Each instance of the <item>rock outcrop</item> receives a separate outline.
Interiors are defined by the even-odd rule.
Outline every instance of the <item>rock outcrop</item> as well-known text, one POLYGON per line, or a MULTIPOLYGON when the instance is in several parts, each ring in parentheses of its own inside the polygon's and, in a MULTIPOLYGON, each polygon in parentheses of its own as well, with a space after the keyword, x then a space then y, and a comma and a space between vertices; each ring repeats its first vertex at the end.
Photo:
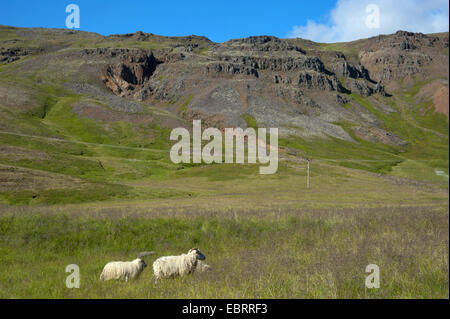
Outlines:
POLYGON ((443 75, 448 74, 448 61, 443 60, 449 60, 439 53, 448 48, 449 44, 448 36, 444 37, 428 35, 403 31, 399 31, 392 35, 382 35, 369 39, 362 48, 359 54, 360 61, 369 71, 373 79, 377 81, 382 81, 387 83, 414 76, 425 79, 430 72, 429 67, 431 67, 433 73, 441 71, 443 75), (439 70, 438 65, 446 65, 447 69, 443 69, 439 70))
POLYGON ((335 76, 327 76, 326 74, 314 71, 300 71, 296 79, 295 85, 301 88, 308 89, 313 89, 342 92, 343 90, 341 85, 335 76))
POLYGON ((343 60, 342 60, 335 63, 331 66, 331 70, 338 76, 349 78, 362 78, 368 80, 370 80, 368 71, 364 68, 364 66, 360 64, 356 66, 350 65, 347 61, 343 60))
MULTIPOLYGON (((136 92, 140 90, 149 79, 155 70, 158 63, 151 51, 137 49, 135 50, 131 50, 121 51, 113 50, 95 51, 96 53, 105 54, 114 56, 119 55, 121 61, 116 64, 108 65, 101 75, 101 78, 105 85, 115 94, 124 97, 137 97, 136 92)), ((90 54, 90 52, 86 52, 86 54, 90 54)))
POLYGON ((3 64, 11 63, 18 60, 22 57, 26 56, 32 53, 34 51, 30 49, 18 48, 1 48, 0 46, 0 64, 5 63, 3 64))

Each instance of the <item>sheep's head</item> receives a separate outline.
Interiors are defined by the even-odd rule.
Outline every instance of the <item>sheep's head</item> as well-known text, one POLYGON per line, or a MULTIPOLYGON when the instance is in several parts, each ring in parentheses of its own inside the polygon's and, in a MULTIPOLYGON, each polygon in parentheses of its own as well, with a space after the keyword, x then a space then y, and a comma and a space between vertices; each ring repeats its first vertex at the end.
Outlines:
POLYGON ((144 252, 140 252, 137 256, 137 260, 138 258, 141 267, 143 268, 147 267, 147 265, 144 260, 143 258, 146 256, 152 255, 155 253, 152 251, 146 251, 144 252))
POLYGON ((189 250, 188 254, 195 255, 198 260, 205 260, 206 258, 200 251, 198 248, 193 248, 189 250))
POLYGON ((133 261, 133 262, 138 264, 140 268, 141 267, 143 270, 146 266, 147 268, 147 265, 143 259, 142 258, 138 258, 134 260, 133 261))

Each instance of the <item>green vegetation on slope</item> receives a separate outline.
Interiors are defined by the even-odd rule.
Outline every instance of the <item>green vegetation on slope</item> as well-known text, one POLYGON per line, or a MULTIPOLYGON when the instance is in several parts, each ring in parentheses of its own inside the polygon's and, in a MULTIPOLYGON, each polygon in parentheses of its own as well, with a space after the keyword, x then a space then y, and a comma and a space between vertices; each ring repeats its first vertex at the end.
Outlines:
POLYGON ((249 128, 257 129, 258 127, 258 125, 254 117, 249 114, 244 114, 242 117, 246 123, 249 128))
POLYGON ((178 112, 181 113, 186 111, 187 109, 188 104, 189 104, 193 97, 193 96, 191 93, 186 100, 180 105, 178 112))
POLYGON ((30 78, 4 76, 2 80, 2 85, 13 85, 31 96, 32 105, 25 108, 6 106, 0 100, 0 111, 4 116, 0 118, 1 127, 0 142, 2 149, 0 156, 0 164, 65 175, 83 179, 84 185, 77 188, 60 188, 56 185, 49 189, 9 189, 2 187, 0 191, 0 202, 11 204, 45 204, 68 203, 114 199, 147 198, 146 199, 177 196, 187 196, 187 192, 180 191, 148 190, 136 190, 122 182, 150 177, 163 178, 178 166, 170 162, 168 155, 170 130, 153 123, 135 125, 128 122, 104 122, 77 115, 71 107, 76 102, 83 101, 84 97, 68 92, 58 85, 48 83, 42 85, 30 78))
POLYGON ((301 150, 308 156, 313 158, 327 160, 345 167, 360 169, 378 173, 394 175, 427 181, 440 182, 442 186, 448 185, 448 180, 436 175, 435 168, 449 173, 448 121, 446 117, 441 114, 435 113, 431 108, 430 100, 416 105, 412 100, 419 88, 424 83, 420 83, 404 94, 404 96, 396 99, 389 97, 383 98, 379 97, 381 103, 385 103, 396 111, 387 113, 374 106, 370 99, 354 94, 349 95, 352 99, 371 113, 379 120, 383 128, 396 134, 409 144, 401 147, 369 142, 355 136, 352 130, 353 124, 342 122, 337 124, 343 127, 356 142, 349 142, 333 138, 323 139, 303 139, 299 137, 280 138, 280 145, 301 150), (429 110, 423 114, 419 112, 425 108, 429 110))

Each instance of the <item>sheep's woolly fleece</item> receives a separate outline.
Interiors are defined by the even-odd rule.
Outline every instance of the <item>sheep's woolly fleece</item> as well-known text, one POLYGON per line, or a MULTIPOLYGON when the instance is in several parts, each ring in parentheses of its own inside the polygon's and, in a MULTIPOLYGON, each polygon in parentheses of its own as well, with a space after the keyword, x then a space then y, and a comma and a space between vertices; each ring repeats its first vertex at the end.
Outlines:
POLYGON ((111 262, 106 264, 100 276, 100 280, 104 281, 114 279, 118 280, 119 279, 124 279, 127 281, 130 279, 134 279, 138 278, 146 266, 146 263, 140 258, 134 259, 136 260, 126 262, 120 261, 111 262))
POLYGON ((153 264, 154 275, 156 280, 163 278, 167 278, 179 276, 184 276, 191 273, 195 271, 197 266, 198 260, 204 260, 206 257, 196 248, 192 248, 187 254, 183 254, 178 256, 166 256, 158 258, 153 264))

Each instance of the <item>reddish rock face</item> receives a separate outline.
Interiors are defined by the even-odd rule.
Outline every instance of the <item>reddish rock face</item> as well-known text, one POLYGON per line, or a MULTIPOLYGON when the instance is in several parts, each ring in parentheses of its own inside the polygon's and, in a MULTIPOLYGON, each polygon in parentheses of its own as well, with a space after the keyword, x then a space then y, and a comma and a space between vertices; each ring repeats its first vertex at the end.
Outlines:
MULTIPOLYGON (((428 100, 432 100, 434 107, 434 111, 445 115, 449 118, 449 90, 448 86, 444 84, 442 80, 438 80, 425 84, 419 91, 416 98, 419 102, 428 100)), ((424 113, 428 110, 423 110, 424 113)))
POLYGON ((442 86, 434 93, 433 98, 433 102, 435 105, 435 111, 438 112, 442 113, 447 116, 448 119, 449 117, 449 88, 444 86, 442 86))
POLYGON ((107 66, 105 71, 101 73, 101 79, 109 89, 117 95, 124 97, 133 97, 136 87, 141 86, 150 78, 156 68, 157 62, 151 51, 143 50, 133 50, 126 53, 121 56, 121 62, 107 66))

